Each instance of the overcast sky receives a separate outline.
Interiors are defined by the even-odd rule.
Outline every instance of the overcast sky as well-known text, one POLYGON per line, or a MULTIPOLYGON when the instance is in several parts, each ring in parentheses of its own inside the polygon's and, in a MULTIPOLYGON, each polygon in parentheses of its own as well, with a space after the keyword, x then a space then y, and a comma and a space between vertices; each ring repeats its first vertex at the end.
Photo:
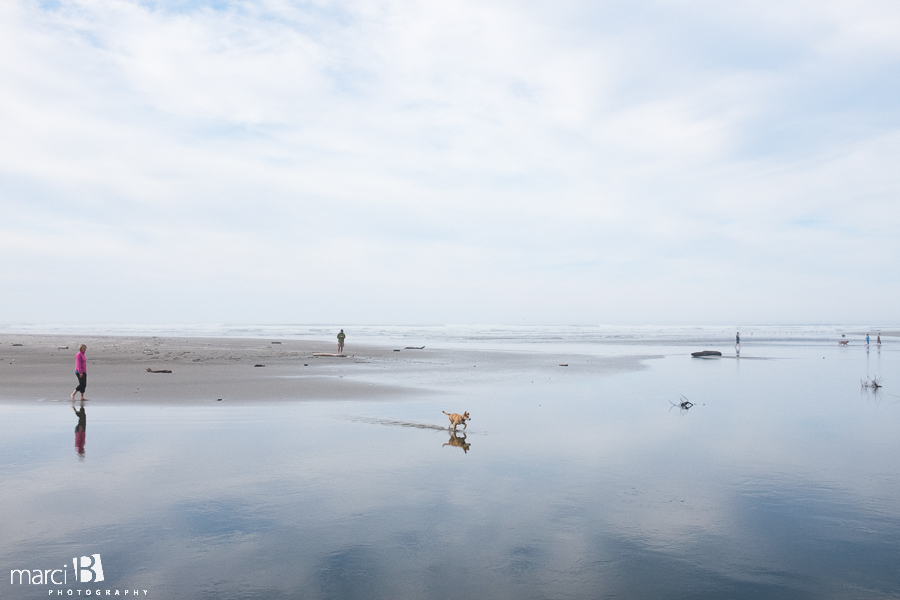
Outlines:
POLYGON ((895 0, 615 1, 252 1, 6 0, 0 3, 0 235, 1 323, 277 323, 438 324, 445 323, 612 324, 897 323, 900 292, 900 5, 895 0))

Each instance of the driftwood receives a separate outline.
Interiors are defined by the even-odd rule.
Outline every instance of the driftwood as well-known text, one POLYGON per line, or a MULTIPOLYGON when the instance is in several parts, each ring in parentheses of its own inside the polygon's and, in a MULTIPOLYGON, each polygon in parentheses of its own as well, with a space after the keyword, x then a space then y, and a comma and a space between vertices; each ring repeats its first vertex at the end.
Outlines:
POLYGON ((872 379, 866 378, 865 380, 861 380, 861 387, 865 388, 869 388, 873 389, 877 391, 878 389, 882 387, 881 379, 877 377, 870 378, 872 379))
POLYGON ((703 357, 722 356, 722 353, 718 351, 711 351, 707 350, 705 351, 700 351, 691 353, 692 357, 703 357))
POLYGON ((152 373, 172 373, 172 371, 167 369, 155 370, 148 367, 145 371, 152 373))
POLYGON ((691 408, 694 404, 688 400, 685 396, 681 395, 678 403, 670 402, 673 407, 678 407, 683 410, 687 410, 691 408))
POLYGON ((411 349, 424 349, 425 347, 426 346, 423 346, 419 347, 405 347, 404 349, 410 350, 411 349))

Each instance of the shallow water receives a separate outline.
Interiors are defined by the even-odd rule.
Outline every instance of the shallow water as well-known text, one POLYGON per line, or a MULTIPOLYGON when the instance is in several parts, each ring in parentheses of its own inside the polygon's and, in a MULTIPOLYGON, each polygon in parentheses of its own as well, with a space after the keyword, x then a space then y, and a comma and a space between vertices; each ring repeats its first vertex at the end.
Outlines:
MULTIPOLYGON (((43 598, 51 591, 144 590, 153 598, 895 598, 900 596, 900 369, 900 354, 888 343, 880 350, 809 343, 745 345, 743 358, 690 359, 688 346, 667 345, 590 348, 593 352, 649 355, 641 370, 600 376, 565 369, 532 378, 504 375, 441 384, 437 391, 389 401, 188 406, 88 404, 83 456, 75 446, 77 419, 68 403, 39 402, 0 404, 5 431, 0 442, 0 496, 5 516, 0 527, 0 561, 6 569, 68 569, 66 586, 3 583, 2 598, 43 598), (72 556, 101 554, 105 581, 73 585, 72 556), (465 435, 451 438, 440 410, 472 413, 465 435), (876 393, 859 387, 865 376, 881 376, 886 386, 876 393), (671 405, 683 395, 695 404, 687 412, 671 405)), ((404 383, 428 386, 425 372, 404 383)))
POLYGON ((432 325, 406 326, 269 324, 263 325, 194 324, 146 325, 86 325, 80 326, 43 324, 9 325, 0 324, 0 334, 29 334, 192 337, 315 340, 336 340, 336 331, 346 327, 348 353, 356 344, 395 345, 401 348, 407 345, 419 346, 427 342, 429 348, 531 350, 563 352, 575 350, 589 353, 620 352, 623 345, 681 346, 685 344, 708 345, 720 350, 730 349, 734 339, 735 329, 741 330, 745 345, 831 345, 843 335, 855 345, 861 344, 867 332, 900 332, 900 327, 871 325, 793 325, 675 326, 574 325, 557 326, 537 325, 432 325))

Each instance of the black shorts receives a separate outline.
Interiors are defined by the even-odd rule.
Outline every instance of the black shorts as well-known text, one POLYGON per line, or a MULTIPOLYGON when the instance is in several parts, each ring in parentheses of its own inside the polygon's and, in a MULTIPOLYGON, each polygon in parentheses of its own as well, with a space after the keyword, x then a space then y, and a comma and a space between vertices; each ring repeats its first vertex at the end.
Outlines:
POLYGON ((85 392, 87 383, 87 373, 80 374, 76 373, 78 380, 78 385, 75 391, 83 394, 85 392))

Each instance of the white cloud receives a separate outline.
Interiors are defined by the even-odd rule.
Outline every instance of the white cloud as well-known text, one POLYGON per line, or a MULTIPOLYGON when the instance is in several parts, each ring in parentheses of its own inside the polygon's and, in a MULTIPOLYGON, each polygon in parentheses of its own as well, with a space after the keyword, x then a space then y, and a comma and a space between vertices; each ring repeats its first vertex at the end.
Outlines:
POLYGON ((7 219, 0 227, 1 276, 21 291, 5 319, 64 321, 70 300, 31 302, 57 288, 81 288, 80 312, 88 319, 152 320, 289 321, 302 309, 305 321, 564 322, 890 320, 897 289, 897 209, 898 107, 889 87, 896 78, 900 46, 890 33, 900 16, 890 3, 868 2, 857 9, 841 3, 566 3, 549 10, 544 4, 400 2, 331 3, 241 2, 222 5, 86 0, 58 5, 11 2, 0 7, 0 204, 7 219), (821 291, 864 281, 875 287, 876 299, 812 310, 821 291), (696 308, 697 296, 729 302, 718 310, 696 308), (90 278, 67 270, 73 255, 86 264, 90 278))

